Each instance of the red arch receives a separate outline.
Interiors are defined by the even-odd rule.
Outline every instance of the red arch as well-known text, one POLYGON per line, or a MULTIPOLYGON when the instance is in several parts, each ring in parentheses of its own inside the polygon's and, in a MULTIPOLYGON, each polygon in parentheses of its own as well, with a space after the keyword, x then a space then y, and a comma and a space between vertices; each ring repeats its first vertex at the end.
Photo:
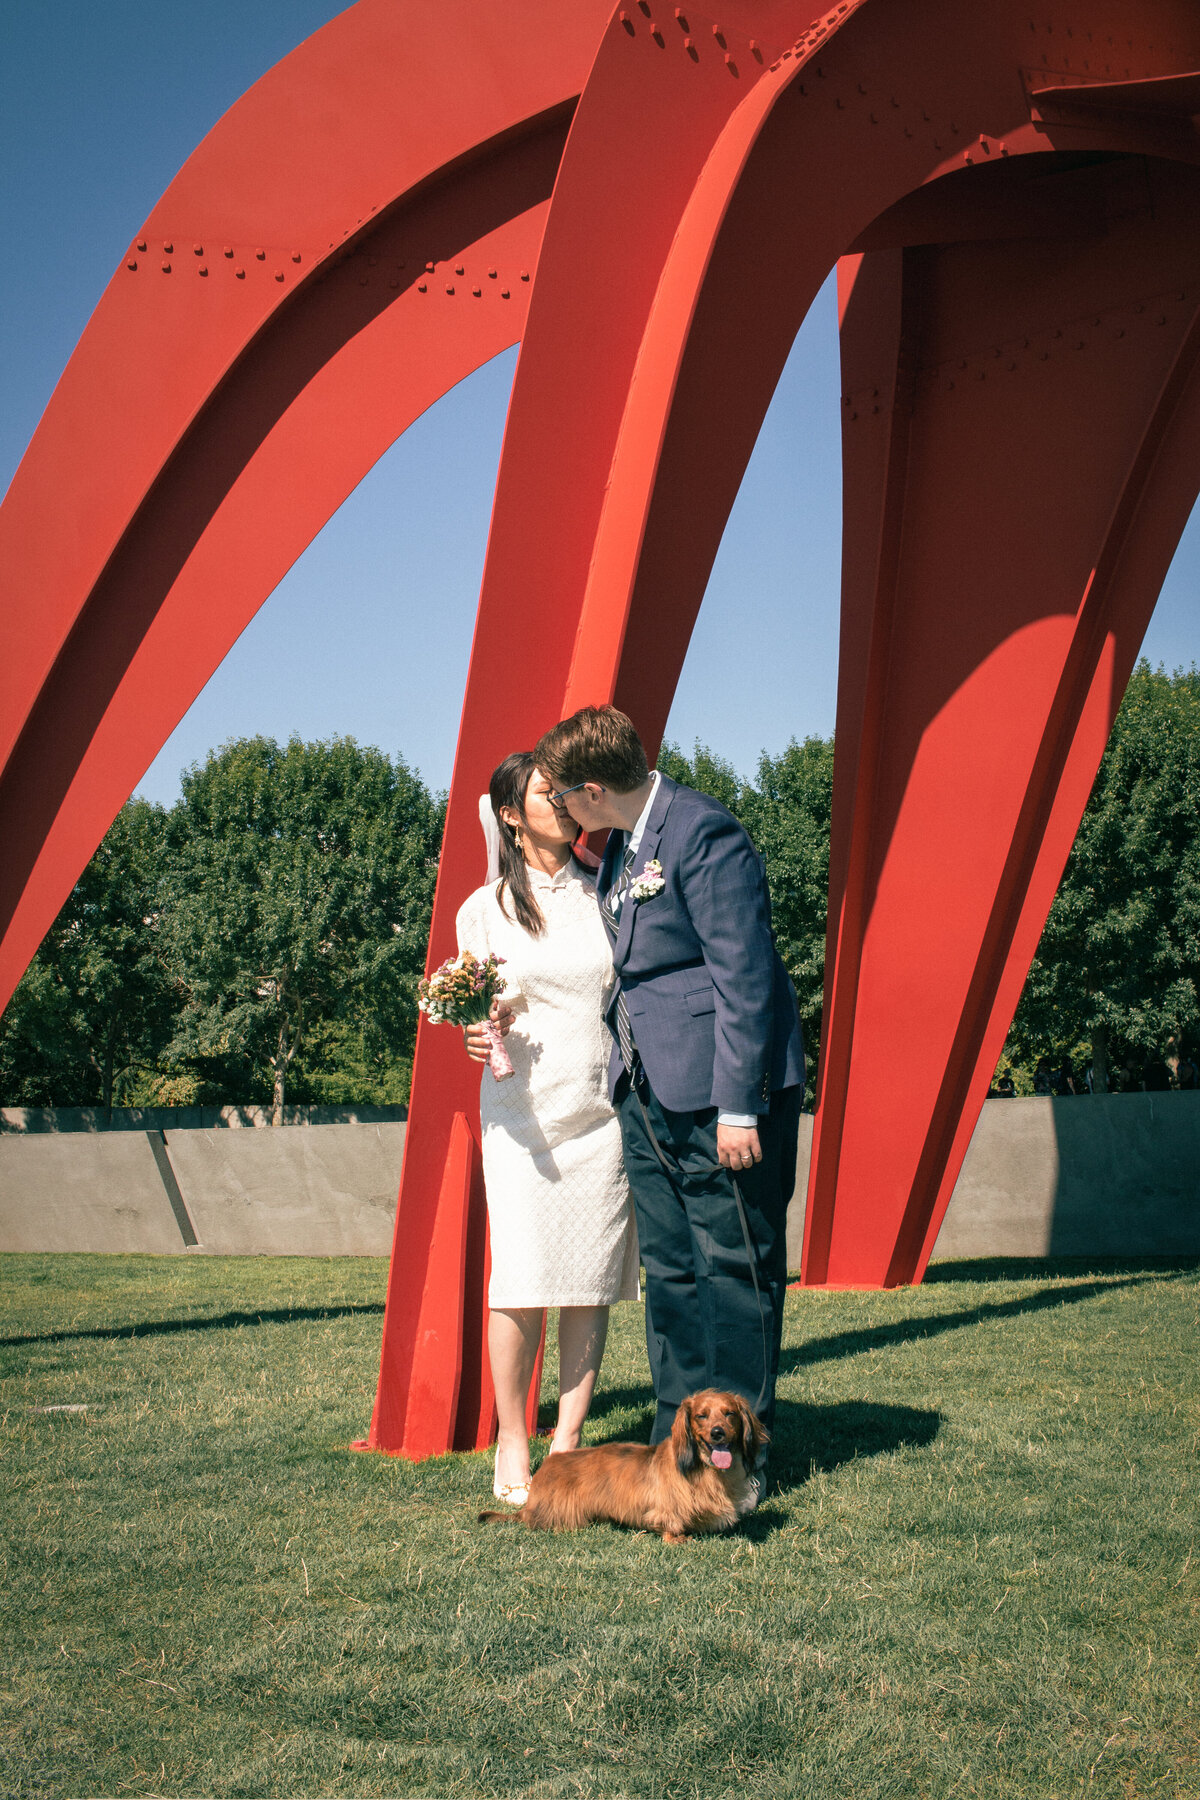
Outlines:
MULTIPOLYGON (((103 300, 0 517, 0 549, 24 586, 40 571, 29 531, 54 523, 65 481, 79 480, 96 503, 77 544, 60 546, 45 628, 19 644, 24 734, 0 792, 27 897, 13 903, 8 969, 16 976, 106 823, 227 641, 362 469, 441 386, 516 334, 509 322, 532 286, 505 440, 435 909, 430 956, 447 953, 457 901, 477 877, 474 802, 498 753, 579 702, 617 697, 656 743, 723 525, 791 339, 829 266, 843 261, 845 540, 833 860, 822 1075, 806 1236, 805 1279, 874 1285, 921 1274, 1150 610, 1196 491, 1200 454, 1199 20, 1186 0, 1084 0, 1068 33, 1005 1, 983 10, 955 0, 846 0, 819 17, 797 0, 738 0, 721 14, 571 7, 569 21, 445 7, 419 61, 391 34, 392 9, 363 0, 252 90, 188 165, 143 234, 146 245, 103 300), (254 498, 277 493, 285 468, 305 483, 291 514, 132 751, 121 741, 171 647, 192 630, 187 583, 249 551, 254 498), (321 266, 281 305, 270 246, 303 245, 285 147, 329 95, 345 102, 366 58, 377 81, 365 149, 327 130, 318 155, 321 266), (306 420, 333 421, 358 372, 386 368, 404 344, 413 378, 388 394, 330 472, 306 441, 306 420), (201 198, 246 255, 212 309, 200 278, 159 267, 201 198), (143 444, 120 373, 136 332, 166 391, 143 444), (402 168, 387 132, 393 71, 422 119, 402 168), (540 668, 514 689, 509 681, 513 618, 544 647, 540 668), (94 430, 71 435, 99 391, 114 402, 112 467, 94 430), (39 786, 37 755, 76 710, 76 733, 39 786), (279 135, 260 192, 245 178, 269 119, 279 135), (88 611, 125 635, 102 671, 88 611), (545 219, 535 283, 501 282, 500 263, 531 267, 545 219), (405 286, 415 256, 438 280, 405 286)), ((469 1131, 473 1080, 447 1035, 421 1031, 372 1443, 412 1454, 487 1441, 492 1417, 480 1336, 486 1247, 469 1131)))

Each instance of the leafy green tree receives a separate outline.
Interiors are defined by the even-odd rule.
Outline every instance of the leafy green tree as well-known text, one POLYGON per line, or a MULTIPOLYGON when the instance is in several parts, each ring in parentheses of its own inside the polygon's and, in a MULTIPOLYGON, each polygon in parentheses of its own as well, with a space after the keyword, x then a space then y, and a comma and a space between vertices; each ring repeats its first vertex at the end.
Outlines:
POLYGON ((162 960, 156 895, 164 867, 166 818, 162 809, 136 798, 126 804, 92 857, 26 973, 0 1023, 0 1091, 10 1103, 32 1105, 101 1105, 111 1111, 115 1098, 134 1099, 141 1069, 154 1062, 169 1033, 176 998, 162 960))
POLYGON ((1137 667, 1120 708, 1064 876, 1052 908, 1005 1049, 1010 1061, 1028 1064, 1041 1055, 1077 1054, 1079 1045, 1090 1042, 1099 1086, 1113 1058, 1139 1070, 1147 1057, 1164 1058, 1182 1042, 1200 1042, 1200 671, 1153 671, 1143 659, 1137 667))
MULTIPOLYGON (((442 807, 403 762, 344 738, 308 745, 295 738, 284 747, 258 736, 230 743, 184 775, 182 799, 171 816, 173 855, 165 933, 175 973, 187 993, 170 1052, 175 1062, 230 1085, 258 1067, 268 1071, 274 1122, 280 1123, 289 1076, 302 1053, 366 1035, 373 1051, 395 1059, 410 1053, 416 1032, 415 982, 423 965, 442 824, 442 807)), ((309 1056, 309 1087, 316 1076, 309 1056)))
POLYGON ((810 1096, 815 1094, 822 1017, 833 771, 833 740, 810 735, 801 744, 793 739, 779 757, 761 756, 756 783, 747 793, 742 817, 767 865, 774 929, 780 953, 796 989, 805 1042, 810 1096))
POLYGON ((828 881, 833 759, 833 740, 813 736, 800 743, 793 740, 779 757, 761 756, 755 784, 740 781, 731 765, 698 743, 689 761, 675 744, 664 744, 657 767, 686 785, 715 796, 741 820, 766 863, 775 935, 780 953, 795 986, 805 1039, 810 1095, 814 1094, 820 1042, 828 881))

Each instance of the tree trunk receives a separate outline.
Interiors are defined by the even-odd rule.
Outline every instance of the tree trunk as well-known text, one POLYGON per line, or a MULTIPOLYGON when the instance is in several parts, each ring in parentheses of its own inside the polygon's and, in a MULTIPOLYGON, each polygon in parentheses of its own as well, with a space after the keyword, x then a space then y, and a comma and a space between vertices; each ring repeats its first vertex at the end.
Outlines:
POLYGON ((106 1113, 106 1121, 111 1127, 113 1106, 114 1033, 110 1030, 106 1035, 103 1070, 102 1071, 102 1100, 106 1113))
POLYGON ((273 1060, 274 1078, 272 1116, 272 1127, 283 1127, 283 1116, 286 1070, 289 1059, 287 1052, 287 1024, 286 1015, 280 1026, 276 1054, 273 1060))
POLYGON ((1108 1089, 1108 1036, 1106 1027, 1102 1024, 1093 1027, 1092 1044, 1092 1087, 1094 1093, 1106 1093, 1108 1089))

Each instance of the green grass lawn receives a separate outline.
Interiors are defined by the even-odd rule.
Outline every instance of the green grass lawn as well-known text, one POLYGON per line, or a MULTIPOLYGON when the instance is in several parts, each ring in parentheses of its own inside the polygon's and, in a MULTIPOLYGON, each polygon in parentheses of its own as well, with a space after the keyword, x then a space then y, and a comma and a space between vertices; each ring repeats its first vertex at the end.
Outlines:
MULTIPOLYGON (((1198 1264, 1083 1268, 1061 1264, 945 1266, 916 1291, 789 1296, 774 1493, 744 1531, 679 1548, 607 1527, 557 1538, 475 1523, 491 1489, 487 1458, 461 1455, 415 1465, 347 1450, 370 1419, 386 1271, 381 1261, 51 1256, 1 1257, 0 1398, 4 1461, 0 1787, 11 1795, 770 1796, 1194 1796, 1200 1793, 1200 1650, 1198 1264)), ((650 1413, 639 1307, 617 1308, 590 1437, 646 1436, 650 1413)))

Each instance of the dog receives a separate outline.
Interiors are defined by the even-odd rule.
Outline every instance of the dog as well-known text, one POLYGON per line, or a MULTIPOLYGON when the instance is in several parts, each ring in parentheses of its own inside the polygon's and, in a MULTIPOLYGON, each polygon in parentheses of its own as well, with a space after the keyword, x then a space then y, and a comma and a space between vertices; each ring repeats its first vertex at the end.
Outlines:
POLYGON ((728 1531, 758 1504, 759 1488, 750 1478, 770 1439, 764 1427, 739 1394, 708 1389, 687 1397, 678 1408, 669 1439, 654 1447, 620 1443, 548 1455, 533 1475, 526 1504, 510 1513, 480 1512, 480 1523, 510 1519, 531 1529, 565 1531, 604 1521, 657 1532, 667 1544, 681 1544, 694 1535, 728 1531))

